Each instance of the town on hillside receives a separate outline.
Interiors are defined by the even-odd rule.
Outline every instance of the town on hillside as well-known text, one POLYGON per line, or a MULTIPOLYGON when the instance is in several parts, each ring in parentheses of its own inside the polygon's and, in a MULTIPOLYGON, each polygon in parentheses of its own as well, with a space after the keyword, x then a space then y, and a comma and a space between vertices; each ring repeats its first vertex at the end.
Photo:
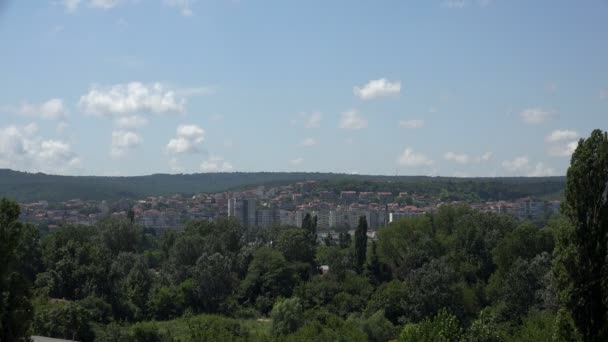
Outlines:
POLYGON ((401 218, 422 215, 435 211, 439 207, 446 204, 463 204, 479 211, 510 215, 519 219, 544 220, 560 210, 560 200, 544 200, 527 197, 509 201, 470 202, 454 201, 443 201, 438 197, 408 192, 380 192, 344 190, 330 191, 320 189, 314 180, 281 186, 260 186, 242 191, 180 195, 149 197, 135 200, 123 199, 114 202, 102 201, 85 201, 77 199, 54 203, 43 200, 31 203, 21 203, 21 216, 24 221, 38 224, 41 229, 51 232, 66 224, 93 225, 105 217, 128 218, 148 229, 161 233, 168 230, 183 230, 187 221, 198 220, 213 221, 225 216, 236 217, 244 228, 263 229, 278 225, 300 227, 306 213, 316 217, 320 237, 347 231, 352 234, 361 216, 366 216, 371 235, 377 229, 401 218))

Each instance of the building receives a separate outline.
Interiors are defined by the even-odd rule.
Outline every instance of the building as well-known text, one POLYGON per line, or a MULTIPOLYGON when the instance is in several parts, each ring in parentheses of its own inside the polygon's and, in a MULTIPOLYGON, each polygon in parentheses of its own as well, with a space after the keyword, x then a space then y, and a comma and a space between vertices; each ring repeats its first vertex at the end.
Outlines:
POLYGON ((256 226, 257 212, 256 214, 257 207, 257 203, 256 199, 242 199, 230 198, 228 201, 228 216, 237 218, 243 227, 251 227, 256 226))

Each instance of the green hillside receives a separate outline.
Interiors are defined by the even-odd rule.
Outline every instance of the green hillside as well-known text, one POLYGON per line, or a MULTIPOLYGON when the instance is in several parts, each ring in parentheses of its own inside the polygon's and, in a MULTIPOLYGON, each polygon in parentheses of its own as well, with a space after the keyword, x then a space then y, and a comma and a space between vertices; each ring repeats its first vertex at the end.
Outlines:
POLYGON ((443 189, 466 198, 477 198, 485 200, 500 199, 509 199, 527 196, 547 197, 553 198, 559 195, 564 186, 564 177, 520 178, 457 178, 414 176, 389 176, 355 175, 328 173, 294 173, 276 172, 179 174, 175 175, 163 174, 129 177, 69 176, 62 176, 21 172, 5 169, 0 169, 0 197, 5 197, 24 202, 40 200, 59 201, 77 198, 85 200, 92 200, 128 198, 138 198, 154 195, 165 195, 178 193, 189 194, 204 192, 216 192, 241 189, 259 185, 286 184, 308 180, 321 181, 321 185, 329 190, 338 191, 344 189, 374 191, 410 191, 437 195, 443 189))

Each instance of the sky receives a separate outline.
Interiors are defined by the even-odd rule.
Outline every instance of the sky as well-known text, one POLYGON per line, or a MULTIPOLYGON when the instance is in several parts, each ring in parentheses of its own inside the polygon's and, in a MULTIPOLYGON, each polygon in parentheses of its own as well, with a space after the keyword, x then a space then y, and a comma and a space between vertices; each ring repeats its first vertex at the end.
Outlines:
POLYGON ((608 1, 534 0, 387 0, 375 1, 331 0, 0 0, 0 168, 68 175, 140 175, 160 173, 299 171, 395 175, 473 176, 564 176, 578 139, 588 136, 594 128, 608 129, 608 1))

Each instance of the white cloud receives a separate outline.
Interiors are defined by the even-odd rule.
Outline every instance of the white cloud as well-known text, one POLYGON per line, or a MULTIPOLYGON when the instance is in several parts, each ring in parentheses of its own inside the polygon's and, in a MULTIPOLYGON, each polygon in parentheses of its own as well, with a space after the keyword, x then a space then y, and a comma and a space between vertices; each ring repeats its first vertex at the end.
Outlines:
POLYGON ((40 104, 33 104, 25 103, 17 110, 18 114, 29 117, 38 118, 46 120, 54 120, 65 119, 67 116, 67 110, 64 105, 62 99, 54 98, 40 104))
POLYGON ((424 155, 425 154, 415 153, 413 149, 408 146, 397 159, 397 163, 402 166, 410 167, 425 166, 429 166, 433 164, 433 161, 424 155))
POLYGON ((71 13, 75 12, 80 4, 81 0, 63 0, 62 3, 66 10, 66 11, 71 13))
POLYGON ((468 5, 468 1, 464 0, 446 0, 442 2, 442 6, 448 8, 458 9, 466 7, 468 5))
POLYGON ((123 0, 91 0, 90 2, 90 6, 94 8, 106 9, 110 9, 115 7, 119 5, 122 1, 123 0))
POLYGON ((555 175, 555 171, 551 168, 547 167, 542 163, 540 162, 536 164, 534 168, 529 171, 527 175, 530 177, 538 177, 551 176, 555 175))
POLYGON ((296 116, 289 121, 292 126, 299 126, 301 125, 309 129, 316 128, 320 127, 320 125, 322 118, 322 113, 318 112, 310 112, 312 113, 300 112, 296 116))
POLYGON ((322 118, 322 114, 319 112, 314 112, 309 115, 307 115, 305 123, 305 127, 308 128, 317 128, 320 126, 320 122, 322 118))
POLYGON ((44 139, 35 135, 38 131, 36 123, 33 123, 26 126, 18 126, 12 125, 5 127, 0 127, 0 167, 24 170, 35 172, 64 173, 80 167, 80 160, 69 144, 62 141, 50 139, 44 139))
POLYGON ((234 170, 232 164, 226 161, 221 157, 210 157, 209 159, 201 163, 200 168, 202 172, 230 172, 234 170))
POLYGON ((169 152, 177 154, 188 153, 195 153, 199 152, 198 148, 200 144, 204 141, 204 135, 205 133, 203 129, 196 125, 179 125, 176 131, 176 137, 170 140, 166 147, 169 152))
POLYGON ((546 137, 546 141, 550 143, 563 141, 566 140, 570 140, 577 139, 579 135, 578 132, 571 130, 554 130, 550 135, 546 137))
POLYGON ((533 166, 530 163, 528 157, 524 156, 520 156, 512 160, 503 161, 502 166, 509 172, 519 176, 538 177, 555 175, 555 171, 551 168, 546 166, 541 162, 540 162, 533 166))
POLYGON ((353 93, 358 97, 363 100, 369 100, 388 95, 399 94, 401 90, 401 81, 391 82, 384 78, 379 79, 370 81, 362 87, 357 86, 353 87, 353 93))
POLYGON ((307 147, 313 146, 317 144, 317 142, 315 138, 310 137, 305 139, 300 143, 300 146, 307 147))
POLYGON ((165 4, 171 7, 173 7, 178 9, 182 15, 187 17, 192 15, 193 13, 192 9, 191 8, 192 0, 164 0, 165 4))
POLYGON ((297 166, 302 164, 304 160, 302 157, 299 157, 291 160, 289 160, 289 163, 293 166, 297 166))
POLYGON ((158 113, 181 112, 185 111, 185 105, 186 99, 177 95, 175 90, 168 89, 160 83, 148 84, 144 84, 140 82, 133 82, 126 84, 119 84, 104 88, 92 86, 89 92, 81 97, 79 101, 80 107, 87 113, 103 116, 122 116, 145 112, 158 113))
POLYGON ((511 160, 503 161, 502 165, 507 171, 512 172, 520 172, 526 170, 529 166, 529 161, 527 157, 525 156, 521 156, 511 160))
POLYGON ((125 155, 127 151, 136 147, 142 143, 142 139, 137 133, 130 131, 120 130, 116 130, 112 132, 112 142, 111 155, 114 157, 121 157, 125 155))
POLYGON ((478 1, 470 0, 445 0, 441 3, 442 7, 453 9, 461 9, 466 7, 472 4, 476 4, 481 7, 486 7, 490 5, 493 1, 494 0, 476 0, 478 1))
POLYGON ((172 172, 180 173, 184 171, 184 168, 179 165, 179 162, 177 158, 173 158, 169 160, 169 165, 172 172))
POLYGON ((462 164, 476 163, 487 162, 492 158, 493 154, 492 152, 487 152, 479 156, 471 156, 465 153, 447 152, 444 155, 444 160, 451 161, 462 164))
POLYGON ((411 120, 403 120, 399 121, 399 125, 401 128, 412 129, 420 128, 424 126, 424 121, 419 119, 415 119, 411 120))
POLYGON ((448 152, 444 154, 444 159, 449 161, 453 161, 462 164, 466 164, 468 163, 470 159, 468 155, 463 153, 459 154, 460 153, 448 152))
POLYGON ((149 121, 144 117, 136 115, 132 115, 134 116, 128 116, 116 118, 114 122, 116 127, 120 128, 121 129, 134 129, 139 128, 146 125, 149 121))
POLYGON ((549 155, 559 157, 568 157, 572 155, 576 148, 578 144, 577 140, 579 136, 578 132, 571 130, 555 130, 545 138, 547 145, 549 155))
POLYGON ((359 116, 355 110, 351 110, 343 113, 340 122, 340 128, 345 129, 353 130, 357 130, 362 129, 367 127, 367 120, 359 116))
POLYGON ((539 124, 544 122, 549 119, 551 114, 547 111, 540 108, 531 108, 521 111, 520 115, 523 121, 528 124, 539 124))

